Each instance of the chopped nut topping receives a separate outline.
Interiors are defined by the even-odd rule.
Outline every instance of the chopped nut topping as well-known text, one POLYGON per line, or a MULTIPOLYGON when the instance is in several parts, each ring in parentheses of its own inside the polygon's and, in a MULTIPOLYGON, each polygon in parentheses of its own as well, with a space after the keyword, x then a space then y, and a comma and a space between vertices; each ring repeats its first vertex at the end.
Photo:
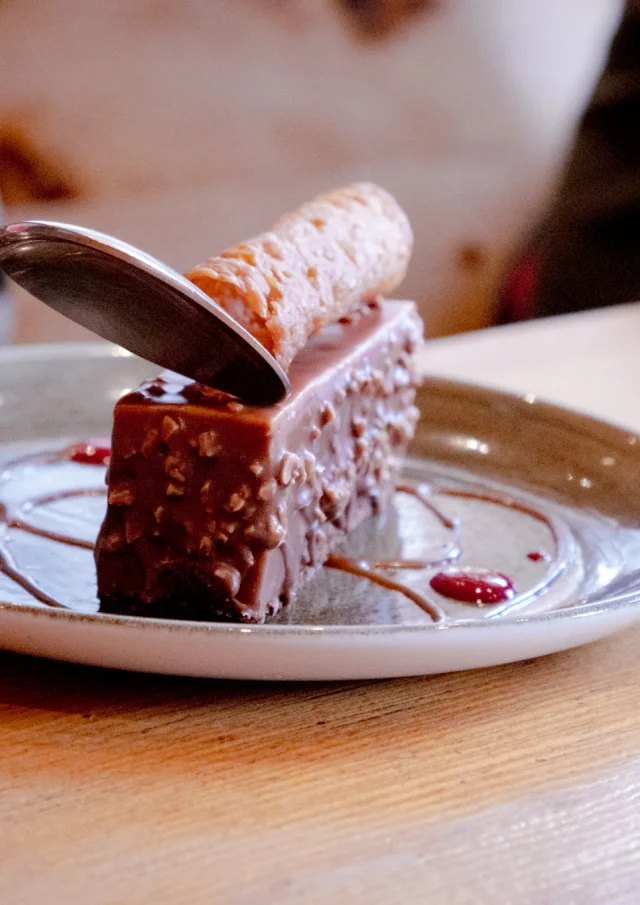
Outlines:
POLYGON ((183 468, 184 463, 182 454, 178 453, 167 455, 164 464, 164 470, 166 475, 183 484, 186 480, 183 468))
POLYGON ((143 456, 148 457, 156 447, 159 437, 158 430, 152 429, 147 432, 140 449, 143 456))
POLYGON ((242 411, 244 409, 244 405, 237 401, 231 401, 227 403, 227 409, 235 413, 242 411))
POLYGON ((294 469, 298 462, 297 456, 290 452, 285 452, 281 461, 278 479, 281 485, 286 486, 291 483, 293 477, 294 469))
POLYGON ((329 519, 335 519, 344 509, 348 501, 349 494, 343 484, 336 484, 334 485, 329 485, 324 488, 320 503, 322 509, 329 519))
POLYGON ((353 437, 358 438, 362 437, 365 431, 366 426, 366 422, 364 418, 354 417, 351 424, 351 432, 353 437))
POLYGON ((256 460, 249 466, 249 470, 256 476, 260 476, 264 471, 264 467, 262 463, 256 460))
POLYGON ((157 506, 154 511, 154 518, 157 523, 160 523, 163 517, 164 513, 164 506, 157 506))
POLYGON ((305 479, 310 482, 314 480, 316 471, 316 456, 308 450, 304 451, 303 459, 305 479))
POLYGON ((330 402, 326 402, 323 406, 320 412, 320 422, 322 426, 324 426, 334 420, 336 414, 334 408, 330 402))
POLYGON ((269 516, 267 527, 267 538, 269 542, 275 546, 279 545, 285 537, 286 529, 278 520, 274 514, 269 516))
POLYGON ((209 502, 212 488, 212 481, 208 478, 203 484, 200 491, 200 499, 202 506, 209 502))
POLYGON ((239 512, 244 506, 246 501, 250 494, 250 488, 246 485, 242 485, 237 492, 233 493, 224 507, 230 512, 239 512))
POLYGON ((322 497, 330 502, 330 503, 335 504, 340 501, 340 494, 337 488, 330 486, 324 488, 322 497))
POLYGON ((234 567, 229 564, 224 563, 220 563, 213 569, 213 575, 221 581, 227 593, 232 597, 236 595, 240 587, 241 579, 239 571, 234 567))
POLYGON ((366 455, 368 446, 366 442, 362 439, 357 439, 354 445, 354 457, 356 462, 361 461, 366 455))
POLYGON ((361 394, 370 394, 373 386, 373 380, 370 373, 368 372, 362 376, 360 384, 360 390, 361 394))
POLYGON ((143 532, 142 523, 140 518, 132 518, 128 517, 125 521, 125 536, 128 544, 132 544, 138 539, 143 536, 143 532))
POLYGON ((248 545, 240 545, 237 550, 237 554, 243 564, 247 569, 254 565, 255 561, 254 555, 252 551, 248 545))
POLYGON ((166 496, 183 496, 185 492, 185 487, 174 483, 168 483, 166 490, 166 496))
POLYGON ((286 534, 286 530, 278 520, 276 516, 272 513, 267 520, 267 524, 252 523, 245 528, 245 536, 252 538, 261 543, 268 548, 275 548, 282 542, 286 534))
POLYGON ((198 551, 201 556, 206 557, 210 556, 213 548, 213 543, 212 538, 206 535, 201 538, 199 545, 198 551))
POLYGON ((162 422, 161 431, 162 440, 166 443, 168 443, 171 437, 180 430, 180 426, 176 420, 170 416, 165 415, 162 422))
POLYGON ((124 545, 124 539, 120 531, 116 530, 111 532, 103 539, 102 544, 104 548, 107 552, 115 552, 121 549, 124 545))
POLYGON ((202 457, 213 457, 218 453, 221 447, 218 441, 216 432, 213 429, 199 434, 198 439, 198 445, 199 455, 202 457))
POLYGON ((319 523, 323 523, 327 521, 327 517, 320 507, 316 507, 313 513, 314 517, 318 520, 319 523))
POLYGON ((277 488, 277 483, 273 480, 262 482, 257 491, 257 498, 263 501, 268 501, 274 498, 277 488))
POLYGON ((133 490, 128 486, 111 486, 108 496, 108 501, 111 505, 118 506, 129 506, 133 504, 135 498, 133 490))

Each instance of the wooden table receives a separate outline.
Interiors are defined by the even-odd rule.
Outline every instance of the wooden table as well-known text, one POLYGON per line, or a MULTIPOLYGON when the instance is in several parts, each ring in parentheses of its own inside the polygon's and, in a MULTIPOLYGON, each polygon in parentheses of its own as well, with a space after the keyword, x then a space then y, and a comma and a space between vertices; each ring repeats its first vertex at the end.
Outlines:
MULTIPOLYGON (((203 681, 118 673, 0 654, 0 901, 12 905, 99 905, 185 903, 236 905, 384 905, 388 903, 444 905, 551 905, 637 903, 640 893, 640 628, 581 649, 530 662, 448 676, 362 683, 279 685, 203 681)), ((424 356, 430 370, 543 394, 639 428, 640 306, 629 307, 491 331, 432 343, 424 356)))

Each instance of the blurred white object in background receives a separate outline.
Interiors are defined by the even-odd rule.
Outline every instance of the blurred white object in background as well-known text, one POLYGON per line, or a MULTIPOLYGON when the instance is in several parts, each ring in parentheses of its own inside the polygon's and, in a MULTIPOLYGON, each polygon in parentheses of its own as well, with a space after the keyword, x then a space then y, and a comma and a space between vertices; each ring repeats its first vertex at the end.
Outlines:
MULTIPOLYGON (((182 269, 269 225, 276 216, 318 192, 354 179, 373 179, 393 192, 409 213, 416 233, 415 254, 403 292, 418 299, 431 336, 485 325, 491 320, 495 284, 503 259, 544 198, 601 66, 621 10, 620 0, 444 0, 411 21, 404 30, 377 42, 358 42, 336 0, 184 0, 180 5, 162 0, 63 0, 25 0, 2 6, 3 53, 0 62, 0 119, 26 130, 31 141, 68 173, 79 194, 76 201, 22 204, 15 214, 74 222, 116 234, 182 269)), ((20 341, 79 337, 83 334, 23 298, 17 336, 20 341)))

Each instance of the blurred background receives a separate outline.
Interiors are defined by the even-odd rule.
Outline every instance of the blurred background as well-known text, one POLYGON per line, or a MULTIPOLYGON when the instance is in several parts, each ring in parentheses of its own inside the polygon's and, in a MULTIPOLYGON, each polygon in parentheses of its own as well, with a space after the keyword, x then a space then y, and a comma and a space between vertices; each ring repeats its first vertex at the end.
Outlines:
MULTIPOLYGON (((505 269, 552 198, 582 115, 601 73, 624 6, 612 0, 166 0, 0 0, 0 187, 5 219, 44 218, 80 224, 115 234, 183 270, 232 243, 267 227, 279 214, 316 193, 356 179, 372 179, 392 191, 409 213, 416 235, 415 254, 402 295, 417 298, 430 336, 478 328, 500 321, 505 269)), ((87 338, 87 333, 19 292, 10 338, 17 343, 87 338)))

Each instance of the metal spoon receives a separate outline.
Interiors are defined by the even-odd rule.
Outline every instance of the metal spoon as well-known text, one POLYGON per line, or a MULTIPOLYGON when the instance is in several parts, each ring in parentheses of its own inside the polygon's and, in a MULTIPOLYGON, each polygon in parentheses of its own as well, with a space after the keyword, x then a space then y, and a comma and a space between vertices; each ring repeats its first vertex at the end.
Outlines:
POLYGON ((249 403, 266 405, 281 401, 290 391, 289 379, 276 361, 247 331, 204 293, 180 274, 134 247, 107 235, 80 227, 44 221, 28 221, 0 227, 0 268, 17 283, 47 305, 99 335, 160 366, 177 372, 204 384, 232 394, 249 403))

